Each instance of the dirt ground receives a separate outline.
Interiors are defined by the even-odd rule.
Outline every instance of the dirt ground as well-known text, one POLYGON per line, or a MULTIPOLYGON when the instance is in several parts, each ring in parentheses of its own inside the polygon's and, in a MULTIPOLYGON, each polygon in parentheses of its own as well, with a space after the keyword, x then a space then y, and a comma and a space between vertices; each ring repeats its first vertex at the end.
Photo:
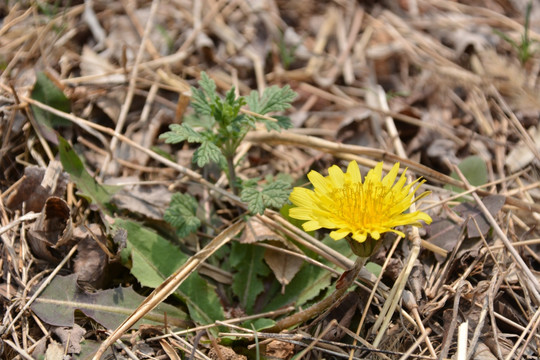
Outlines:
POLYGON ((3 359, 246 359, 536 359, 540 353, 540 255, 539 251, 540 189, 540 2, 521 0, 284 1, 280 0, 5 1, 0 4, 0 294, 2 314, 0 351, 3 359), (312 169, 326 176, 332 164, 344 169, 355 159, 363 174, 383 160, 386 173, 397 161, 411 179, 426 179, 420 190, 432 192, 414 205, 434 220, 421 228, 403 227, 404 239, 387 232, 354 285, 339 291, 356 259, 345 240, 332 241, 325 229, 307 233, 287 213, 290 188, 310 185, 306 176, 312 169), (234 113, 249 123, 245 133, 231 125, 223 137, 198 110, 197 89, 204 88, 204 74, 216 85, 217 103, 246 97, 234 113), (206 147, 239 136, 238 146, 221 158, 206 147), (257 110, 250 99, 273 92, 280 106, 257 110), (172 143, 160 135, 181 124, 192 133, 172 143))

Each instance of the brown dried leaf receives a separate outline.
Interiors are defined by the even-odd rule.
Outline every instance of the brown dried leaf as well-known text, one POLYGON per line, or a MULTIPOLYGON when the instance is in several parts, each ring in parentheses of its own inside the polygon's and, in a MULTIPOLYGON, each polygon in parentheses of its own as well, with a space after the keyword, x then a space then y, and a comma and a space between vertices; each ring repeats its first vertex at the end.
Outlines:
POLYGON ((294 352, 295 345, 291 343, 277 340, 272 340, 266 347, 266 355, 268 358, 279 359, 290 359, 294 352))
MULTIPOLYGON (((264 253, 264 258, 266 262, 273 272, 277 280, 281 283, 283 287, 289 284, 289 283, 294 277, 300 269, 303 263, 303 259, 299 257, 289 255, 282 252, 278 250, 268 249, 264 253)), ((276 242, 272 245, 285 248, 282 244, 276 242)))
POLYGON ((87 227, 77 227, 74 231, 74 237, 79 240, 80 238, 76 257, 74 258, 73 270, 78 276, 78 280, 82 282, 86 282, 97 288, 101 287, 105 270, 108 263, 108 258, 102 246, 106 246, 106 239, 102 232, 101 228, 96 224, 91 224, 87 227), (104 245, 100 246, 97 242, 98 241, 104 245))
MULTIPOLYGON (((447 218, 435 218, 433 222, 425 228, 431 236, 428 241, 450 252, 459 240, 459 235, 463 224, 458 224, 447 218)), ((472 203, 463 203, 453 208, 453 211, 457 214, 464 220, 470 219, 467 223, 467 233, 469 238, 479 237, 480 233, 485 236, 491 227, 488 221, 476 204, 472 203), (475 220, 478 225, 478 229, 475 224, 475 220)), ((491 215, 495 216, 503 206, 505 201, 505 197, 500 195, 490 195, 481 200, 487 208, 491 215)))
POLYGON ((240 239, 240 243, 248 244, 268 240, 285 241, 281 236, 265 225, 262 221, 255 217, 251 217, 246 223, 246 227, 240 239))
POLYGON ((53 333, 61 340, 63 349, 67 349, 67 354, 79 354, 81 351, 81 347, 80 343, 84 340, 84 335, 86 332, 86 330, 80 326, 76 324, 72 327, 57 327, 53 328, 53 333))
POLYGON ((34 255, 38 258, 46 260, 50 262, 55 263, 62 258, 62 254, 66 249, 72 238, 73 229, 69 206, 63 199, 56 197, 49 197, 44 206, 40 216, 32 226, 28 233, 29 245, 34 255))
POLYGON ((235 353, 233 349, 220 345, 216 345, 216 347, 214 347, 209 351, 208 356, 210 359, 215 360, 247 360, 247 357, 243 355, 239 355, 235 353))
POLYGON ((51 187, 48 188, 42 185, 46 171, 46 169, 35 166, 26 166, 23 179, 19 184, 14 192, 10 195, 6 201, 6 206, 12 210, 20 209, 24 201, 25 205, 25 210, 28 212, 32 211, 37 212, 41 211, 48 197, 52 195, 58 197, 62 197, 65 192, 69 178, 67 174, 62 172, 55 183, 54 189, 51 187))
MULTIPOLYGON (((165 210, 170 202, 172 194, 166 187, 161 185, 155 186, 127 186, 113 195, 112 199, 113 203, 117 205, 119 209, 124 209, 134 213, 142 214, 143 215, 150 219, 159 220, 163 220, 163 215, 165 210)), ((112 184, 121 183, 130 180, 125 178, 120 178, 108 182, 108 184, 112 184)))

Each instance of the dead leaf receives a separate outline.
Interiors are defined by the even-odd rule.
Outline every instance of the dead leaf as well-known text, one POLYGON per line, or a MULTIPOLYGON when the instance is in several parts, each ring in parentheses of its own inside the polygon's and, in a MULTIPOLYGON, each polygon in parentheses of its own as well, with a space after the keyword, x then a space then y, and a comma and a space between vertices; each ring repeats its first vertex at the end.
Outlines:
MULTIPOLYGON (((127 210, 131 212, 140 214, 151 219, 162 221, 164 212, 170 202, 172 194, 165 186, 160 185, 152 186, 131 185, 129 186, 125 186, 119 191, 113 195, 112 201, 118 208, 127 210)), ((131 180, 128 178, 118 178, 106 183, 112 185, 128 181, 131 180)), ((140 181, 137 179, 130 179, 133 181, 140 181)))
MULTIPOLYGON (((303 263, 303 260, 299 257, 287 254, 278 250, 266 249, 264 256, 266 262, 273 272, 277 280, 281 283, 283 288, 293 279, 303 263)), ((299 251, 299 249, 280 235, 272 230, 257 217, 252 217, 246 222, 246 227, 241 237, 240 242, 246 244, 268 240, 270 244, 277 247, 294 251, 299 251)))
POLYGON ((53 329, 53 333, 61 340, 63 349, 67 349, 67 354, 79 354, 81 351, 81 347, 80 343, 84 340, 84 335, 86 332, 86 330, 80 326, 76 324, 72 327, 57 327, 53 329))
POLYGON ((236 354, 234 350, 228 347, 226 347, 221 345, 217 345, 211 349, 208 354, 208 357, 213 360, 247 360, 247 356, 241 355, 236 354))
POLYGON ((45 353, 45 360, 56 360, 63 359, 64 357, 64 350, 60 343, 56 342, 55 340, 51 339, 49 344, 45 353))
POLYGON ((28 234, 29 245, 34 255, 38 258, 54 263, 63 257, 62 255, 69 246, 69 242, 72 240, 72 235, 73 229, 69 206, 63 199, 56 197, 49 197, 44 206, 40 216, 33 225, 28 234))
POLYGON ((267 226, 259 219, 255 217, 251 217, 246 223, 246 227, 240 239, 240 243, 249 244, 266 240, 272 240, 283 241, 283 237, 278 234, 271 229, 267 226))
MULTIPOLYGON (((266 249, 264 256, 265 261, 273 272, 277 280, 281 283, 283 288, 288 285, 300 269, 304 261, 302 258, 284 253, 278 250, 266 249)), ((271 242, 274 246, 282 248, 288 248, 281 242, 271 242)))
POLYGON ((6 206, 12 210, 20 210, 24 202, 25 204, 25 211, 30 212, 30 211, 37 212, 41 211, 48 197, 52 195, 53 196, 62 197, 65 193, 69 177, 67 174, 62 172, 55 184, 54 189, 45 187, 41 184, 44 179, 46 169, 35 166, 27 166, 24 171, 23 179, 14 192, 10 194, 6 201, 6 206))
POLYGON ((160 339, 159 341, 164 351, 171 360, 181 360, 181 359, 172 346, 166 339, 160 339))
POLYGON ((101 287, 105 270, 108 263, 108 256, 102 248, 106 246, 106 239, 99 225, 95 224, 90 224, 87 228, 82 226, 78 227, 74 230, 74 238, 79 239, 78 244, 77 254, 74 259, 73 266, 73 272, 78 275, 79 281, 88 283, 97 288, 101 287), (101 247, 97 242, 98 240, 102 245, 101 247))
MULTIPOLYGON (((467 221, 467 232, 469 237, 479 237, 480 235, 478 227, 481 233, 484 237, 490 229, 491 226, 484 214, 475 203, 463 203, 452 209, 464 219, 471 218, 471 221, 467 221), (478 225, 477 229, 476 225, 472 219, 474 219, 478 225)), ((500 211, 505 202, 505 197, 501 195, 489 195, 481 200, 491 215, 494 216, 500 211)))
POLYGON ((266 347, 266 355, 268 358, 279 359, 290 359, 294 353, 295 345, 289 342, 282 341, 276 340, 272 340, 266 347))
MULTIPOLYGON (((535 158, 535 156, 530 147, 522 140, 511 149, 510 152, 506 158, 505 164, 512 173, 523 168, 531 163, 535 158)), ((532 127, 529 132, 537 150, 540 151, 540 127, 532 127)))
MULTIPOLYGON (((459 240, 462 224, 458 224, 450 219, 438 217, 440 218, 434 218, 432 224, 425 227, 430 237, 428 241, 450 252, 459 240)), ((482 212, 475 203, 463 203, 451 209, 464 220, 470 219, 467 223, 467 233, 469 238, 479 237, 480 235, 473 219, 475 220, 481 233, 485 236, 491 227, 488 221, 482 212)), ((482 201, 490 213, 494 216, 500 211, 505 201, 505 197, 500 195, 491 195, 482 199, 482 201)), ((441 262, 444 258, 438 258, 441 262)))

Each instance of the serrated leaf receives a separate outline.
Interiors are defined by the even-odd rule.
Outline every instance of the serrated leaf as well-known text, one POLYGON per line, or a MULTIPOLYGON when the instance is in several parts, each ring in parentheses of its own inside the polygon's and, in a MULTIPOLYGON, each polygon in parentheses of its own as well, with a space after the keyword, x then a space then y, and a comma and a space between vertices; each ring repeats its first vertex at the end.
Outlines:
MULTIPOLYGON (((48 78, 46 74, 42 72, 38 72, 36 75, 36 81, 31 94, 31 98, 58 110, 67 113, 71 113, 71 104, 69 100, 61 90, 48 78)), ((36 121, 50 128, 55 128, 59 126, 67 126, 72 125, 70 121, 47 111, 36 106, 31 105, 36 121)))
POLYGON ((287 200, 291 191, 291 187, 288 182, 281 180, 276 180, 268 183, 263 186, 262 190, 258 191, 256 187, 244 187, 241 192, 241 199, 248 204, 248 210, 253 214, 262 214, 267 207, 281 208, 281 207, 287 200))
POLYGON ((210 116, 212 113, 212 107, 210 102, 205 94, 203 90, 192 87, 191 90, 192 93, 191 104, 197 114, 205 116, 210 116))
POLYGON ((192 127, 201 127, 205 129, 206 131, 210 132, 215 124, 215 119, 210 115, 197 114, 191 113, 192 114, 188 114, 184 115, 183 119, 183 123, 192 127))
POLYGON ((248 204, 248 210, 253 214, 263 214, 265 209, 262 193, 254 187, 250 187, 248 188, 243 188, 241 192, 241 199, 248 204))
POLYGON ((291 103, 297 95, 288 85, 281 88, 276 85, 266 88, 261 98, 260 99, 257 92, 253 91, 246 97, 246 101, 251 111, 261 114, 266 114, 273 111, 281 111, 287 109, 291 106, 291 103))
MULTIPOLYGON (((156 288, 170 275, 189 259, 180 249, 170 243, 153 231, 133 222, 117 218, 114 225, 127 231, 127 246, 124 251, 129 253, 132 262, 131 272, 143 286, 156 288)), ((176 292, 183 300, 187 304, 191 318, 199 324, 209 324, 215 321, 224 319, 223 309, 214 288, 196 273, 192 273, 180 286, 176 292)))
POLYGON ((192 161, 196 163, 200 168, 211 162, 213 162, 223 167, 226 163, 226 160, 221 151, 215 144, 210 141, 205 140, 201 144, 199 148, 194 152, 192 161))
POLYGON ((292 127, 293 126, 292 122, 289 117, 285 116, 280 116, 276 115, 272 117, 278 121, 272 121, 265 119, 259 119, 260 121, 264 123, 267 130, 269 131, 276 130, 274 131, 279 131, 282 129, 288 129, 292 127))
POLYGON ((216 85, 214 81, 203 71, 202 73, 201 71, 201 78, 199 82, 199 86, 203 89, 206 94, 210 96, 216 93, 216 85))
MULTIPOLYGON (((78 310, 108 329, 115 329, 131 314, 145 298, 137 293, 130 287, 126 288, 119 287, 114 289, 100 290, 93 293, 85 293, 77 284, 77 274, 66 276, 56 276, 35 301, 31 306, 32 310, 45 322, 54 326, 65 326, 70 327, 74 325, 74 311, 78 310)), ((162 303, 143 317, 136 325, 147 324, 165 324, 165 312, 167 316, 167 323, 177 326, 183 325, 187 319, 187 315, 176 307, 162 303)))
POLYGON ((258 295, 265 289, 261 277, 267 276, 271 271, 266 265, 263 260, 265 249, 261 247, 254 246, 250 244, 242 244, 235 241, 232 245, 232 250, 230 256, 230 264, 238 271, 233 277, 232 291, 239 297, 241 305, 245 308, 248 313, 252 312, 255 301, 258 295))
POLYGON ((280 208, 287 200, 291 191, 291 184, 281 180, 277 180, 266 184, 263 188, 262 192, 265 205, 270 206, 276 208, 280 208))
POLYGON ((198 205, 196 199, 188 194, 176 193, 172 195, 170 204, 163 216, 164 220, 166 221, 176 228, 177 234, 180 238, 184 237, 198 229, 201 223, 199 218, 197 218, 196 213, 198 205))
POLYGON ((216 94, 216 86, 214 81, 208 77, 205 72, 201 72, 201 78, 198 83, 201 89, 198 89, 194 87, 191 88, 192 94, 192 106, 198 114, 207 115, 211 115, 213 111, 213 106, 218 98, 216 94))
POLYGON ((60 160, 65 171, 70 174, 71 179, 73 180, 84 197, 91 200, 94 203, 106 208, 108 207, 111 201, 112 195, 120 189, 118 186, 102 185, 97 182, 88 172, 85 168, 82 162, 74 150, 66 140, 60 136, 58 136, 59 142, 58 148, 59 150, 60 160))
POLYGON ((189 125, 182 123, 184 124, 171 124, 169 127, 170 131, 164 133, 160 135, 160 139, 164 139, 166 143, 170 143, 174 144, 182 142, 186 140, 191 143, 199 143, 204 141, 204 137, 196 131, 189 125))

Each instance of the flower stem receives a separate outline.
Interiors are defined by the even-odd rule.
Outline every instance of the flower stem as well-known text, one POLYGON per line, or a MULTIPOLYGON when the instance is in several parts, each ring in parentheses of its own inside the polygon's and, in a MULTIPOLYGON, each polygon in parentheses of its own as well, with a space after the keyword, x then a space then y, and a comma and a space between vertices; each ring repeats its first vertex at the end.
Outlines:
POLYGON ((342 282, 331 295, 308 308, 285 318, 279 321, 272 327, 264 330, 267 332, 278 332, 304 322, 317 316, 324 313, 334 305, 337 305, 341 301, 349 287, 353 284, 364 265, 368 257, 358 257, 355 262, 353 268, 345 272, 340 279, 342 282))

